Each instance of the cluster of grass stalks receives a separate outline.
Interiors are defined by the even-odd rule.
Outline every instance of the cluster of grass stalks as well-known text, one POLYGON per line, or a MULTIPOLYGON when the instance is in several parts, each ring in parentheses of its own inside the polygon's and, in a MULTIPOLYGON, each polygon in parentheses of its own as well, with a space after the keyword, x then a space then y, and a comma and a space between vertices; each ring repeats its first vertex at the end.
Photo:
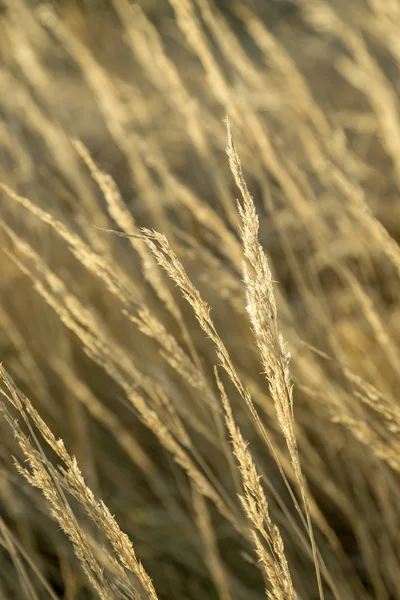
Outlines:
POLYGON ((31 0, 3 0, 0 16, 0 243, 0 600, 101 599, 342 600, 400 600, 400 308, 400 201, 400 0, 276 0, 76 0, 42 3, 31 0))

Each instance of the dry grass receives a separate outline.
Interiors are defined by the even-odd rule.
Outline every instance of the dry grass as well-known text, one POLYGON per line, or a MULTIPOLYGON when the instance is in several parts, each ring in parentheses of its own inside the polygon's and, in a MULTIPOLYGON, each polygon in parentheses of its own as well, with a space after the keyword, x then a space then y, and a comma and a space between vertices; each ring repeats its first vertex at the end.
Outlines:
POLYGON ((0 14, 1 93, 0 98, 0 362, 0 599, 115 599, 328 600, 400 600, 400 441, 400 384, 399 240, 400 131, 399 66, 400 4, 398 0, 314 0, 272 3, 255 0, 141 0, 134 6, 127 0, 67 0, 45 4, 30 0, 6 0, 0 14))

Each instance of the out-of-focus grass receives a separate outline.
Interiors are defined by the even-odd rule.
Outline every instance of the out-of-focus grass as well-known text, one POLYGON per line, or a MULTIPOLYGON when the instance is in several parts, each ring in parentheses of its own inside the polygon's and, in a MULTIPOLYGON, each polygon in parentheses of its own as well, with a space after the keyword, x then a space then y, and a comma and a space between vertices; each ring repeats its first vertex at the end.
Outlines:
POLYGON ((389 600, 399 598, 399 431, 400 315, 398 306, 400 265, 398 188, 400 179, 399 64, 400 3, 396 0, 263 2, 259 0, 142 0, 132 6, 128 0, 38 3, 25 0, 6 0, 0 15, 1 88, 0 101, 0 345, 4 419, 0 418, 0 598, 168 598, 283 599, 389 600), (135 237, 118 237, 103 230, 116 230, 135 237))

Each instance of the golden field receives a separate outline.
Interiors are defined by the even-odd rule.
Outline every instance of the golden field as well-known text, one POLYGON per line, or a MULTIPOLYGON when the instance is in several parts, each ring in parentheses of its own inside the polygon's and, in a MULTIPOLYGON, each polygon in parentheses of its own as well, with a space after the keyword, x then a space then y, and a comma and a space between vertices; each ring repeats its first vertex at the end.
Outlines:
POLYGON ((3 0, 0 7, 0 392, 0 599, 207 600, 400 600, 400 304, 400 0, 138 0, 68 0, 40 3, 33 0, 3 0))

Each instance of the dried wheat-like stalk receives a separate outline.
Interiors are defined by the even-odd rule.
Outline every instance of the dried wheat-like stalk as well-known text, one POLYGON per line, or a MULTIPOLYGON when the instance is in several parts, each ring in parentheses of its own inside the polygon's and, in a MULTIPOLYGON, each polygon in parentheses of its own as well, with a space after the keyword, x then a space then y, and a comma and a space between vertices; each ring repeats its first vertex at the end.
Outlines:
POLYGON ((283 541, 278 527, 274 525, 270 517, 268 505, 253 458, 235 422, 231 407, 223 385, 219 377, 217 369, 214 370, 225 413, 226 424, 230 435, 234 454, 238 462, 244 491, 244 495, 240 498, 243 509, 251 524, 252 535, 258 557, 265 570, 267 578, 271 586, 271 591, 267 592, 267 596, 272 600, 295 600, 296 596, 293 586, 287 561, 285 554, 283 541))
POLYGON ((135 366, 111 339, 107 340, 91 314, 78 300, 67 291, 64 284, 37 255, 31 247, 20 239, 13 231, 0 221, 0 225, 5 229, 24 259, 33 260, 41 276, 35 274, 10 251, 8 253, 26 275, 31 278, 38 292, 59 316, 61 320, 80 340, 84 349, 91 358, 104 369, 109 376, 124 390, 129 401, 139 413, 141 419, 189 476, 200 492, 212 501, 223 516, 246 538, 247 533, 231 506, 223 490, 219 490, 199 468, 187 451, 191 446, 191 442, 180 420, 171 406, 168 406, 168 411, 161 411, 163 404, 162 397, 158 403, 156 397, 161 390, 156 391, 151 380, 141 375, 135 366), (147 400, 132 387, 132 377, 136 384, 143 385, 149 397, 155 398, 156 404, 155 408, 150 407, 147 400))
MULTIPOLYGON (((179 326, 182 332, 183 337, 198 368, 201 368, 201 364, 180 310, 156 265, 152 256, 148 249, 136 239, 131 237, 130 241, 133 247, 138 253, 142 263, 143 274, 152 287, 156 294, 164 304, 179 326)), ((125 231, 133 231, 137 230, 135 221, 132 215, 125 205, 117 186, 114 181, 110 176, 99 169, 93 160, 89 152, 83 143, 76 141, 75 146, 78 152, 88 167, 93 177, 100 188, 107 203, 107 207, 110 215, 118 225, 125 231)), ((159 328, 163 328, 153 315, 152 320, 159 328)), ((145 321, 142 317, 143 329, 147 330, 145 326, 145 321)), ((148 317, 151 317, 150 312, 146 310, 148 317)), ((174 346, 178 346, 176 342, 174 346)))
POLYGON ((120 577, 122 582, 137 598, 138 596, 121 567, 118 563, 137 577, 150 600, 157 600, 157 595, 151 580, 143 566, 137 558, 131 542, 126 534, 122 532, 106 505, 101 501, 97 500, 85 482, 75 458, 69 455, 62 440, 57 439, 29 401, 18 389, 4 368, 0 365, 0 377, 6 389, 3 393, 9 401, 21 414, 26 422, 30 420, 46 442, 61 460, 64 466, 55 469, 39 451, 34 449, 28 437, 23 432, 4 406, 5 415, 30 465, 30 470, 20 467, 20 470, 32 485, 39 487, 51 504, 51 511, 73 542, 76 553, 82 564, 85 571, 103 598, 113 598, 112 588, 105 578, 90 549, 76 520, 60 492, 61 487, 74 497, 83 507, 89 516, 108 539, 113 549, 114 555, 110 558, 120 577))
POLYGON ((210 314, 210 309, 198 290, 193 284, 176 254, 163 234, 146 228, 140 228, 140 234, 128 234, 111 230, 104 230, 122 237, 140 237, 151 250, 157 261, 181 290, 182 294, 191 306, 198 321, 203 330, 214 343, 217 355, 223 367, 229 376, 246 405, 257 426, 258 431, 275 459, 294 502, 299 511, 299 508, 282 467, 280 458, 270 439, 267 431, 259 416, 249 392, 242 383, 228 351, 214 324, 210 314))
POLYGON ((277 311, 273 289, 272 277, 266 256, 258 240, 259 225, 256 210, 243 175, 241 163, 234 144, 229 120, 227 120, 228 143, 227 152, 232 173, 242 196, 243 204, 237 203, 242 221, 242 236, 244 259, 243 266, 246 289, 247 307, 257 345, 260 351, 263 368, 269 384, 269 388, 275 407, 278 421, 286 441, 292 463, 301 492, 308 525, 313 552, 320 597, 323 598, 323 591, 311 520, 308 495, 300 463, 294 424, 292 386, 290 380, 289 362, 290 354, 285 351, 283 339, 277 325, 277 311))

